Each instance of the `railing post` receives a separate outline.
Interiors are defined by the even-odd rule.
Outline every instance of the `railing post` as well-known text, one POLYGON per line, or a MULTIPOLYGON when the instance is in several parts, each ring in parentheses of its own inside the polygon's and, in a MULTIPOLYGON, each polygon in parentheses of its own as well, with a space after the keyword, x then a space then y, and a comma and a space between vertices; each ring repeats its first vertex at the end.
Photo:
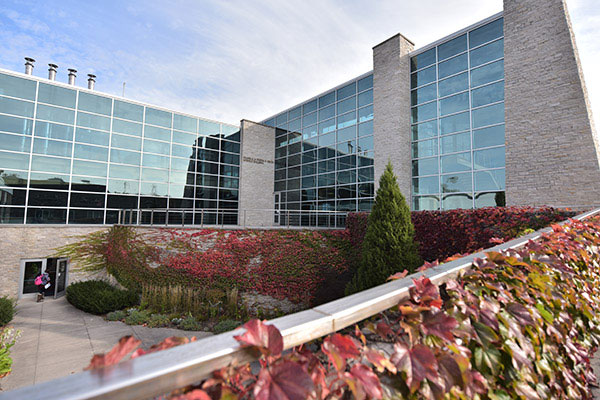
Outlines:
POLYGON ((221 211, 222 215, 222 219, 221 223, 222 221, 221 227, 223 230, 224 226, 224 219, 225 211, 224 209, 221 211))
POLYGON ((204 225, 204 209, 202 209, 201 212, 201 227, 205 226, 204 225))
POLYGON ((150 224, 152 227, 153 223, 154 209, 151 210, 150 224))
POLYGON ((185 221, 185 210, 182 210, 182 227, 184 227, 185 221))
POLYGON ((290 210, 287 210, 287 229, 291 228, 290 227, 290 210))
POLYGON ((165 222, 165 226, 168 226, 169 220, 169 211, 168 209, 164 209, 166 210, 165 222))
POLYGON ((136 225, 138 225, 139 227, 141 220, 141 215, 143 211, 142 209, 139 209, 136 217, 136 225))
POLYGON ((118 220, 117 224, 119 225, 122 224, 122 209, 119 209, 118 212, 118 220))
POLYGON ((129 225, 132 225, 133 217, 133 209, 130 209, 129 221, 129 225))

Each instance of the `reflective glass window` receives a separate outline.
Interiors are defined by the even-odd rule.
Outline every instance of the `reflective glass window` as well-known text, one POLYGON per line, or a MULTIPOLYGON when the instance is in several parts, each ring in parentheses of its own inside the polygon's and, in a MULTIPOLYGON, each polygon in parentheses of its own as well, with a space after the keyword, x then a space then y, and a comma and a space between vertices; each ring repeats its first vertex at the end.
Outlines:
POLYGON ((466 132, 454 135, 444 136, 440 138, 441 142, 441 153, 444 154, 457 152, 466 151, 471 149, 471 137, 469 132, 466 132))
POLYGON ((8 134, 0 133, 0 149, 5 150, 23 152, 29 152, 31 148, 31 139, 29 136, 25 136, 8 134))
POLYGON ((441 189, 443 193, 464 192, 472 192, 472 176, 470 172, 469 173, 465 173, 446 175, 441 176, 441 189))
MULTIPOLYGON (((93 130, 84 128, 77 128, 75 137, 75 141, 81 143, 95 144, 97 145, 108 146, 109 144, 110 134, 106 132, 98 131, 93 130)), ((37 130, 37 124, 36 126, 36 132, 37 130)))
POLYGON ((437 88, 435 83, 430 85, 422 87, 411 92, 411 105, 415 105, 433 100, 437 98, 437 88))
POLYGON ((504 57, 504 43, 503 39, 502 39, 486 45, 473 50, 470 53, 471 69, 485 63, 504 57))
POLYGON ((354 111, 352 112, 338 116, 337 121, 338 125, 337 126, 338 130, 346 127, 351 126, 356 124, 356 112, 354 111))
POLYGON ((121 118, 129 120, 138 122, 142 122, 143 118, 143 106, 118 100, 114 100, 114 117, 121 118))
POLYGON ((140 164, 140 153, 128 151, 123 150, 111 149, 110 161, 113 162, 125 164, 138 165, 140 164))
POLYGON ((85 92, 80 91, 79 96, 78 105, 78 109, 81 110, 104 115, 110 116, 112 111, 112 99, 105 97, 99 96, 85 92))
POLYGON ((361 92, 364 90, 368 89, 373 87, 373 75, 366 76, 368 77, 363 78, 358 81, 358 91, 361 92))
POLYGON ((451 114, 465 110, 469 108, 469 92, 465 92, 460 94, 448 97, 440 100, 440 116, 451 114))
POLYGON ((356 92, 356 84, 357 83, 353 82, 337 90, 337 100, 339 101, 355 94, 356 92))
POLYGON ((412 176, 429 175, 438 174, 438 158, 436 157, 431 158, 416 160, 412 161, 412 176))
POLYGON ((461 131, 469 129, 470 125, 469 116, 468 112, 464 113, 458 114, 446 117, 440 119, 440 134, 447 134, 461 131))
POLYGON ((438 196, 421 196, 419 197, 413 197, 413 208, 415 211, 430 210, 439 210, 439 200, 438 196))
POLYGON ((462 91, 467 90, 469 86, 468 79, 468 73, 467 72, 439 81, 438 84, 439 96, 442 97, 455 93, 462 91))
POLYGON ((504 100, 504 82, 502 81, 493 84, 481 87, 472 91, 472 107, 477 107, 496 102, 504 100))
POLYGON ((157 153, 160 154, 169 155, 170 151, 170 146, 168 142, 162 142, 145 139, 144 142, 143 152, 157 153))
POLYGON ((141 139, 136 137, 126 136, 117 134, 113 134, 112 137, 111 146, 114 148, 119 148, 139 151, 141 148, 141 139))
POLYGON ((72 144, 68 142, 64 142, 44 139, 38 139, 36 138, 34 142, 33 153, 66 157, 71 157, 72 149, 72 144))
POLYGON ((413 158, 427 157, 437 155, 438 149, 438 143, 437 139, 432 139, 430 140, 426 140, 418 142, 412 144, 412 150, 413 158))
POLYGON ((297 120, 291 121, 288 125, 288 130, 291 131, 296 132, 300 132, 301 130, 301 120, 299 119, 295 119, 297 120))
POLYGON ((49 189, 56 190, 69 190, 69 176, 55 173, 45 174, 47 173, 40 173, 32 172, 30 178, 30 187, 33 188, 49 189))
POLYGON ((169 168, 169 157, 165 157, 152 154, 144 154, 143 157, 143 161, 142 165, 147 167, 164 168, 166 169, 169 168))
POLYGON ((473 202, 472 195, 468 194, 455 194, 453 195, 447 195, 443 197, 442 208, 445 210, 460 209, 458 208, 467 209, 473 208, 473 202))
POLYGON ((361 182, 369 182, 374 180, 374 172, 373 168, 362 168, 358 169, 358 181, 361 182))
POLYGON ((2 97, 0 97, 0 112, 7 114, 9 114, 26 117, 33 118, 34 110, 34 103, 30 102, 13 99, 2 97))
POLYGON ((358 95, 358 107, 366 106, 367 105, 373 103, 373 93, 372 89, 367 91, 363 92, 358 95))
POLYGON ((302 180, 302 185, 301 183, 302 188, 311 188, 316 186, 316 181, 315 176, 310 176, 306 177, 303 177, 302 180))
POLYGON ((358 125, 358 135, 359 137, 373 134, 373 121, 371 120, 372 121, 365 122, 358 125))
POLYGON ((334 101, 335 103, 335 92, 331 92, 329 93, 324 95, 320 97, 319 98, 319 108, 321 108, 333 103, 334 101))
POLYGON ((302 106, 303 111, 303 115, 305 115, 314 111, 317 109, 317 99, 315 99, 307 103, 302 106))
POLYGON ((503 17, 490 23, 469 32, 469 46, 472 48, 488 42, 499 37, 503 36, 503 17))
POLYGON ((439 79, 458 73, 467 69, 468 65, 467 54, 463 54, 438 64, 438 69, 439 79))
POLYGON ((435 63, 436 61, 436 48, 431 49, 426 51, 422 53, 411 58, 411 71, 415 71, 435 63))
POLYGON ((369 136, 367 137, 363 137, 359 138, 358 143, 358 147, 357 151, 360 152, 366 151, 374 149, 373 136, 369 136))
POLYGON ((336 127, 335 118, 332 118, 332 119, 319 123, 319 133, 321 134, 330 132, 335 130, 336 127))
MULTIPOLYGON (((125 194, 132 194, 136 195, 139 194, 139 185, 138 181, 119 180, 113 179, 108 179, 108 193, 125 194)), ((108 207, 117 207, 114 201, 110 201, 110 195, 108 207)), ((138 199, 134 197, 130 199, 133 203, 133 199, 136 199, 136 204, 138 199)), ((137 204, 134 206, 137 207, 137 204)))
POLYGON ((411 122, 414 123, 432 119, 437 117, 437 102, 433 102, 429 103, 415 107, 411 108, 411 122))
POLYGON ((470 151, 465 153, 461 153, 443 156, 441 158, 441 173, 450 173, 454 172, 467 171, 472 169, 471 160, 471 155, 470 151))
POLYGON ((173 144, 171 146, 171 151, 173 156, 188 158, 190 158, 193 154, 193 148, 189 146, 184 146, 173 144))
POLYGON ((498 104, 473 110, 472 109, 473 128, 477 128, 500 123, 504 122, 504 103, 498 104))
POLYGON ((502 207, 506 206, 505 192, 497 192, 495 193, 478 193, 475 197, 475 207, 484 207, 493 206, 493 207, 497 206, 502 207))
POLYGON ((287 123, 288 119, 287 112, 285 112, 275 117, 275 121, 277 126, 280 126, 287 123))
POLYGON ((467 38, 465 34, 458 37, 448 41, 438 46, 438 56, 439 60, 443 60, 463 52, 467 50, 467 38))
POLYGON ((504 79, 504 60, 500 60, 472 70, 471 71, 471 86, 474 87, 482 85, 491 82, 499 80, 504 79))
MULTIPOLYGON (((173 131, 172 141, 175 143, 179 143, 184 144, 189 146, 196 145, 198 137, 195 135, 185 133, 177 131, 173 131)), ((154 135, 150 135, 146 134, 146 138, 150 137, 155 138, 154 135)), ((167 140, 163 134, 162 139, 163 140, 167 140)), ((146 129, 150 128, 147 125, 146 129)), ((148 133, 148 130, 146 130, 146 133, 148 133)))
POLYGON ((497 170, 476 171, 474 174, 475 190, 478 191, 504 190, 505 186, 505 169, 495 169, 497 170))
MULTIPOLYGON (((31 135, 32 131, 32 120, 2 115, 0 115, 0 131, 23 134, 31 135)), ((40 122, 37 123, 40 124, 40 122)))
POLYGON ((142 125, 137 123, 130 122, 117 119, 113 119, 113 124, 112 128, 113 132, 122 133, 137 136, 142 136, 142 125))
POLYGON ((174 114, 173 119, 173 129, 175 129, 188 132, 195 133, 197 132, 197 119, 191 117, 178 114, 174 114))
POLYGON ((77 125, 84 127, 109 131, 110 129, 111 122, 110 118, 81 112, 78 112, 77 117, 77 125))
POLYGON ((39 104, 38 103, 37 110, 37 118, 39 119, 68 124, 73 124, 75 115, 75 111, 39 104))
POLYGON ((14 97, 30 100, 35 100, 36 92, 36 81, 24 79, 0 73, 0 95, 4 95, 14 97))
POLYGON ((497 145, 501 145, 505 144, 505 134, 504 125, 498 125, 473 131, 473 147, 478 148, 489 147, 497 145))
POLYGON ((488 149, 473 151, 474 161, 474 169, 499 168, 505 166, 505 147, 497 147, 488 149))
POLYGON ((223 151, 230 152, 238 154, 240 153, 240 144, 226 141, 221 141, 221 150, 223 151))
POLYGON ((41 83, 39 85, 38 102, 46 103, 59 106, 71 108, 75 109, 76 99, 76 91, 58 86, 41 83))
POLYGON ((337 135, 337 141, 339 142, 356 139, 356 127, 353 126, 338 130, 337 135))
POLYGON ((49 172, 55 172, 65 174, 69 174, 70 172, 71 160, 69 159, 58 158, 41 156, 33 155, 31 163, 31 169, 36 171, 49 172))
POLYGON ((140 175, 140 171, 139 167, 135 167, 122 165, 117 165, 111 164, 109 168, 109 178, 119 178, 133 180, 137 180, 140 175))
POLYGON ((33 206, 49 206, 66 207, 68 200, 68 192, 49 191, 33 190, 29 191, 28 205, 33 206))
POLYGON ((166 183, 146 182, 141 182, 140 195, 155 196, 168 196, 168 186, 166 183))
POLYGON ((317 123, 317 114, 316 112, 311 114, 305 115, 303 117, 303 126, 305 126, 312 125, 317 123))
POLYGON ((91 160, 102 161, 108 161, 108 149, 103 147, 91 146, 79 144, 76 144, 74 151, 74 158, 79 158, 91 160))
POLYGON ((323 121, 332 117, 335 116, 335 105, 331 105, 331 106, 326 107, 319 110, 319 121, 323 121))
POLYGON ((430 177, 413 178, 413 194, 434 194, 439 193, 439 180, 438 176, 434 176, 430 177))
POLYGON ((435 65, 428 68, 422 70, 418 72, 411 74, 411 88, 415 88, 436 81, 436 69, 435 65))
POLYGON ((50 123, 38 121, 37 123, 36 121, 35 136, 44 137, 54 139, 58 139, 71 141, 73 137, 73 127, 71 126, 50 123))
POLYGON ((337 149, 340 154, 351 154, 356 152, 356 142, 357 141, 353 140, 352 141, 342 142, 337 145, 337 149))
POLYGON ((18 187, 27 187, 28 173, 24 171, 13 171, 2 168, 2 170, 0 173, 0 178, 4 183, 5 186, 18 187))
POLYGON ((331 146, 335 144, 336 140, 335 133, 331 133, 325 135, 319 136, 319 146, 331 146))
POLYGON ((171 167, 172 169, 181 170, 189 170, 191 164, 192 172, 193 170, 193 163, 188 159, 172 157, 171 160, 171 167))
MULTIPOLYGON (((105 198, 104 194, 77 193, 71 193, 70 202, 70 207, 96 208, 103 208, 105 205, 105 198)), ((101 210, 100 215, 103 215, 101 210)), ((103 223, 100 220, 99 223, 103 223)))
POLYGON ((146 106, 145 115, 145 123, 149 124, 156 125, 168 128, 171 128, 172 113, 168 112, 147 107, 146 106))
POLYGON ((39 208, 29 208, 27 214, 27 224, 62 224, 66 223, 66 209, 39 208))
POLYGON ((289 118, 291 120, 293 120, 300 117, 301 115, 301 107, 299 106, 293 109, 288 112, 289 118))
MULTIPOLYGON (((0 206, 13 205, 25 205, 26 195, 26 190, 0 188, 0 206)), ((0 208, 0 219, 2 219, 5 208, 0 208)))
POLYGON ((356 107, 356 98, 357 97, 353 96, 351 97, 346 99, 339 102, 338 101, 337 108, 337 114, 342 114, 349 111, 354 110, 356 107))
POLYGON ((424 139, 436 136, 438 131, 438 124, 437 120, 432 120, 434 121, 430 121, 414 125, 413 124, 411 128, 412 134, 412 139, 417 140, 424 139))
POLYGON ((4 168, 11 169, 22 169, 27 170, 29 166, 29 154, 12 153, 3 151, 0 151, 0 166, 3 170, 4 168))
POLYGON ((106 178, 87 177, 77 176, 73 176, 71 182, 71 189, 74 190, 84 191, 105 192, 106 190, 106 178))
POLYGON ((107 164, 103 163, 87 161, 79 160, 73 160, 73 175, 86 175, 100 177, 107 177, 107 164))
POLYGON ((368 121, 373 119, 373 105, 369 105, 369 106, 361 108, 358 111, 358 118, 359 122, 363 122, 368 121))

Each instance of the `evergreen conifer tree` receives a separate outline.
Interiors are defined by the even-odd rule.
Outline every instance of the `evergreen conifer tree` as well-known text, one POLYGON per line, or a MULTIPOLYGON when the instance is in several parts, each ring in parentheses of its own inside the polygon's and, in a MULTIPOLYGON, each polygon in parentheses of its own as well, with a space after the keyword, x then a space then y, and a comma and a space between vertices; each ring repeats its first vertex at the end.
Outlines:
POLYGON ((398 186, 391 163, 389 161, 380 179, 374 206, 368 218, 368 225, 362 249, 362 260, 353 278, 346 287, 346 295, 351 294, 385 283, 388 277, 395 273, 406 269, 412 273, 422 264, 414 238, 414 227, 411 221, 410 210, 398 186))

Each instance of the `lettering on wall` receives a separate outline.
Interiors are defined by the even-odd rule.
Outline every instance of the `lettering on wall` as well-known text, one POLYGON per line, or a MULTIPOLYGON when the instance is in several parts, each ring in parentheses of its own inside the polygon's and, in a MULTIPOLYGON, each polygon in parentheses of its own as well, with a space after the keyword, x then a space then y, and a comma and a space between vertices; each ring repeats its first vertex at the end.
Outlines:
POLYGON ((274 162, 275 161, 262 159, 260 158, 248 157, 244 157, 243 156, 242 161, 257 164, 273 164, 274 162))

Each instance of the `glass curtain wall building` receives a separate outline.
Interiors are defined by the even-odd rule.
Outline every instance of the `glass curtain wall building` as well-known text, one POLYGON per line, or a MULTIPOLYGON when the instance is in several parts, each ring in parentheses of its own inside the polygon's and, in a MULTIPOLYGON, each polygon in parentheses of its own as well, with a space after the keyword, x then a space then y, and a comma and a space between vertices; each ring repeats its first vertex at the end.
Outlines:
MULTIPOLYGON (((55 224, 99 224, 116 222, 119 209, 156 208, 217 209, 236 210, 238 206, 238 183, 240 159, 240 138, 239 127, 211 121, 93 92, 64 84, 0 72, 0 223, 55 224)), ((153 216, 157 224, 169 217, 172 223, 181 223, 181 213, 157 213, 153 216)), ((207 213, 204 223, 218 223, 216 213, 207 213)), ((194 223, 195 214, 189 212, 185 222, 194 223)), ((231 222, 235 223, 236 216, 230 214, 231 222)), ((142 220, 148 219, 149 215, 141 215, 142 220)))
MULTIPOLYGON (((374 194, 373 143, 373 73, 368 73, 313 98, 264 121, 263 124, 275 127, 275 208, 284 210, 367 211, 371 209, 374 194)), ((314 225, 315 221, 304 218, 302 225, 314 225)), ((321 216, 318 225, 327 225, 326 216, 321 216)))
POLYGON ((505 205, 504 69, 503 18, 499 19, 419 51, 411 57, 411 106, 412 172, 413 210, 425 210, 467 208, 505 205))

